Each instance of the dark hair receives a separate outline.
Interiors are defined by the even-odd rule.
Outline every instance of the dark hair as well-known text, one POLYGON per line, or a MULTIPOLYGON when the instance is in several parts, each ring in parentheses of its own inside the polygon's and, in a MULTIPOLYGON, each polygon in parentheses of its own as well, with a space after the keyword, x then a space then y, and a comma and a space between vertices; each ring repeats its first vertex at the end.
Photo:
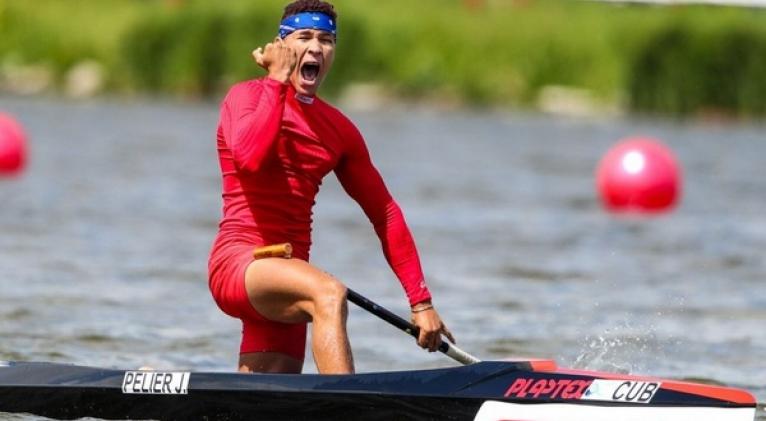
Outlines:
POLYGON ((320 12, 329 15, 335 20, 337 20, 337 14, 334 9, 333 5, 327 2, 319 0, 296 0, 286 6, 282 18, 283 20, 288 17, 299 13, 308 12, 320 12))

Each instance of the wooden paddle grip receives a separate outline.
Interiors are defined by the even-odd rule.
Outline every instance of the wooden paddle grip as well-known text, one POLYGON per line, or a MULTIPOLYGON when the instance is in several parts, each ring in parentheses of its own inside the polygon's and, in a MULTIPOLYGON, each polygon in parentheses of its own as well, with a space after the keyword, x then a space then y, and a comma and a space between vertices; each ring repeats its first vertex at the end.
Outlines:
POLYGON ((292 257, 292 253, 293 249, 290 243, 284 243, 280 244, 272 245, 267 246, 259 247, 254 250, 253 255, 254 259, 258 260, 259 259, 275 257, 282 258, 290 259, 292 257))

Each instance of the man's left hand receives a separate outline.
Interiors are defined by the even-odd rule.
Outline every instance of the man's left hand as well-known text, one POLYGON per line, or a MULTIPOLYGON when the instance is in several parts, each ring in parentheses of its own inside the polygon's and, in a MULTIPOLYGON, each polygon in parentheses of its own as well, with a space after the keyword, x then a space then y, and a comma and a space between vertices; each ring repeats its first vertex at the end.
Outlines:
POLYGON ((448 338, 450 342, 455 343, 454 338, 441 319, 438 313, 430 303, 421 303, 412 307, 411 319, 413 324, 419 328, 419 336, 417 341, 419 346, 432 352, 436 352, 441 344, 441 335, 443 334, 448 338), (418 306, 426 305, 426 309, 420 310, 418 306))

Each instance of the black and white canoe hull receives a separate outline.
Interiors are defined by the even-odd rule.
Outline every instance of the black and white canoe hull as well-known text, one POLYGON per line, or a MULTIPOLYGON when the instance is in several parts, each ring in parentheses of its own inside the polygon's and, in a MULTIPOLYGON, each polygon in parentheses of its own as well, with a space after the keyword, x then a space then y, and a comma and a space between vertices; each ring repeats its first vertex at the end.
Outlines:
POLYGON ((184 371, 128 371, 59 364, 10 362, 0 364, 0 412, 27 413, 62 419, 89 417, 108 419, 126 419, 293 420, 464 420, 487 421, 639 420, 752 421, 755 416, 755 400, 749 393, 736 389, 667 380, 558 369, 552 361, 523 361, 519 362, 486 362, 460 367, 429 370, 343 375, 284 375, 188 372, 184 371))

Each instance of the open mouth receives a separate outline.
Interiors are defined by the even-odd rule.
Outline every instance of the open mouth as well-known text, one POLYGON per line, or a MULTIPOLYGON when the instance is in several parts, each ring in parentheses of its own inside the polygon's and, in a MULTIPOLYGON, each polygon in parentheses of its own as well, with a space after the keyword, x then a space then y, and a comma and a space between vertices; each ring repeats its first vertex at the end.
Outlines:
POLYGON ((302 78, 308 82, 312 82, 316 81, 320 71, 320 67, 319 63, 311 62, 307 62, 302 65, 300 70, 302 78))

